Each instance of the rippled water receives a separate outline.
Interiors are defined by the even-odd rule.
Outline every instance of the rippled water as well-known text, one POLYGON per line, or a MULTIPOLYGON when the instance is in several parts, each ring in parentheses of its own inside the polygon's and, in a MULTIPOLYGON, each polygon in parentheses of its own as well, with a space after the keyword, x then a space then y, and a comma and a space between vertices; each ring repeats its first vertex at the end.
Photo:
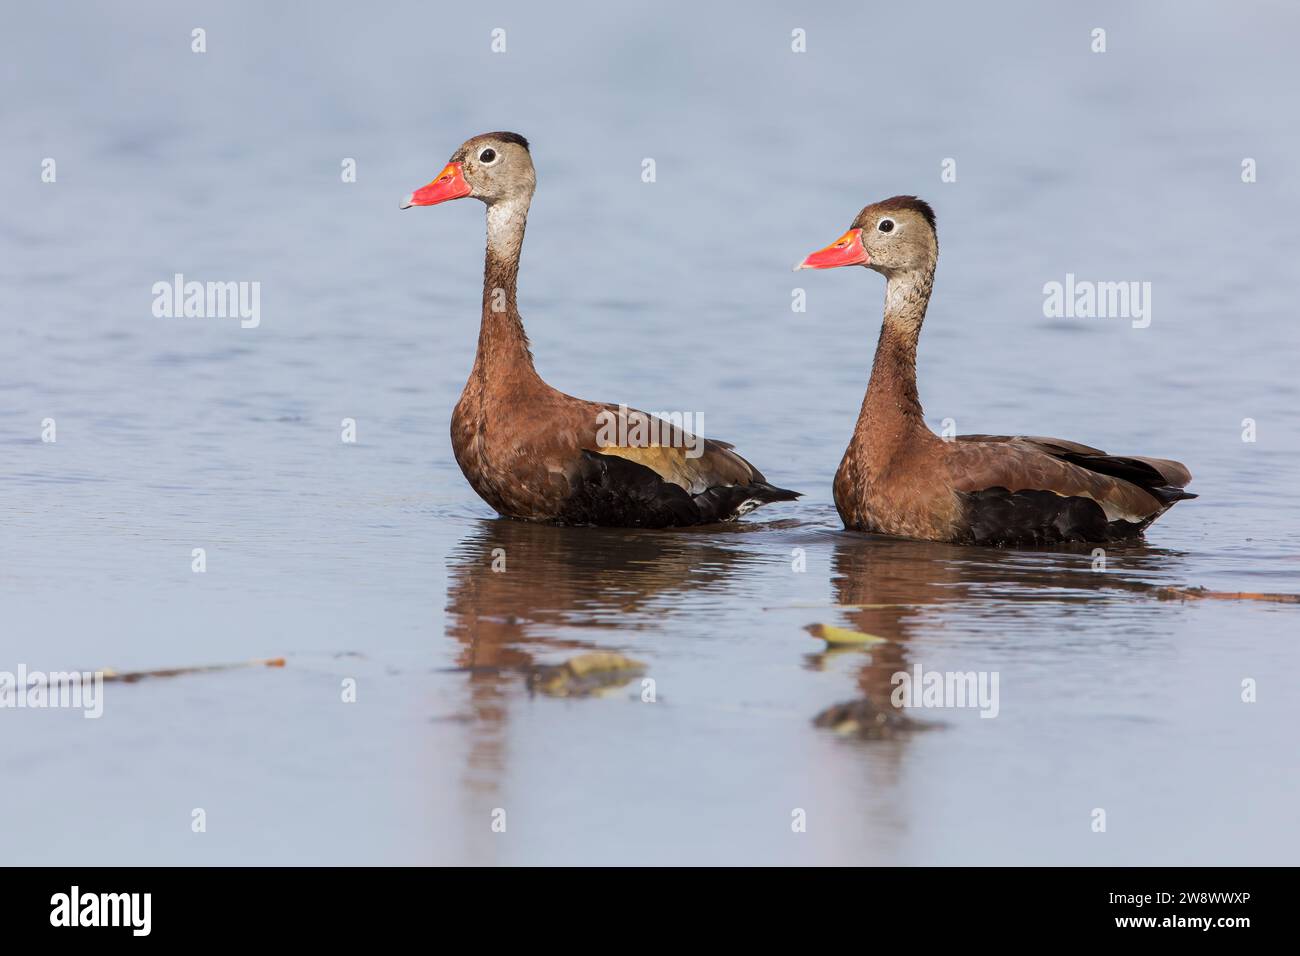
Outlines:
POLYGON ((1299 592, 1296 236, 1294 11, 1270 5, 1104 4, 1081 8, 828 5, 811 14, 774 4, 436 10, 420 4, 315 14, 242 2, 214 9, 154 3, 11 11, 3 37, 0 250, 2 485, 0 669, 149 668, 285 656, 286 666, 107 685, 102 720, 67 711, 0 711, 0 834, 12 862, 1231 863, 1295 861, 1299 663, 1295 607, 1251 601, 1169 601, 1158 587, 1299 592), (1090 553, 980 550, 873 538, 839 531, 829 485, 862 398, 879 321, 881 279, 859 270, 791 276, 790 263, 837 237, 864 203, 901 191, 929 197, 938 210, 943 257, 920 354, 921 395, 932 427, 1051 435, 1187 461, 1198 493, 1096 572, 1090 553), (539 177, 521 279, 521 303, 541 373, 558 388, 588 398, 692 412, 803 501, 764 509, 734 528, 663 533, 536 527, 493 519, 452 461, 446 423, 473 358, 480 289, 483 207, 469 202, 399 213, 398 199, 433 176, 467 135, 504 127, 531 137, 539 177), (917 667, 999 674, 1000 712, 926 711, 939 728, 866 741, 814 723, 834 706, 887 695, 894 672, 917 667), (1043 318, 1042 286, 1066 276, 1153 283, 1152 321, 1043 318), (261 282, 262 323, 152 317, 152 284, 186 278, 261 282), (656 701, 634 680, 599 698, 555 698, 529 689, 528 672, 595 648, 644 661, 656 701), (825 654, 803 628, 822 622, 885 637, 870 650, 825 654), (1107 53, 1089 52, 1092 28, 1107 29, 1107 53), (490 53, 491 29, 507 29, 507 53, 490 53), (207 29, 207 53, 189 51, 193 27, 207 29), (358 443, 340 441, 341 419, 357 420, 358 443), (807 30, 807 53, 790 52, 793 28, 807 30), (43 158, 57 160, 57 183, 40 182, 43 158), (344 158, 357 160, 357 183, 339 181, 344 158), (1245 157, 1257 160, 1258 182, 1240 181, 1245 157), (940 182, 943 159, 956 159, 957 182, 940 182), (791 312, 792 289, 806 289, 807 312, 791 312))

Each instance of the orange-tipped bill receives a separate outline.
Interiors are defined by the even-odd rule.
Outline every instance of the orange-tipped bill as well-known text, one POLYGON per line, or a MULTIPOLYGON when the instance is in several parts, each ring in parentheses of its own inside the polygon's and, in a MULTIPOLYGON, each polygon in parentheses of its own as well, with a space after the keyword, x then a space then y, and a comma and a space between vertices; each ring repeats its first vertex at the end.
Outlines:
POLYGON ((869 263, 869 256, 863 245, 861 228, 851 229, 829 246, 810 254, 795 267, 796 271, 800 269, 824 269, 852 265, 869 263))
POLYGON ((408 195, 399 207, 403 209, 413 206, 428 206, 467 196, 472 192, 471 188, 464 178, 461 163, 453 162, 448 164, 432 182, 408 195))

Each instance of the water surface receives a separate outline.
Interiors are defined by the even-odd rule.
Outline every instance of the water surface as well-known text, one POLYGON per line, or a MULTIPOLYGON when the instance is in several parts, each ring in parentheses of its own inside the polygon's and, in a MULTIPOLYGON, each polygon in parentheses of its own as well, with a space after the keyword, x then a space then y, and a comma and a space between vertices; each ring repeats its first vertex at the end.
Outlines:
POLYGON ((1297 127, 1292 123, 1297 13, 1274 5, 911 6, 643 5, 438 10, 416 3, 314 14, 244 2, 213 7, 157 3, 11 11, 3 35, 0 250, 0 434, 2 669, 145 668, 285 656, 287 666, 108 685, 102 720, 62 711, 0 712, 0 833, 8 860, 24 863, 1285 863, 1297 859, 1296 609, 1279 604, 1161 599, 1158 587, 1300 592, 1296 315, 1297 127), (1161 518, 1142 545, 1111 550, 1101 571, 1088 551, 993 551, 881 539, 840 531, 829 490, 869 374, 883 289, 864 269, 792 276, 788 265, 838 236, 864 203, 905 191, 937 206, 943 257, 920 352, 921 393, 932 428, 1053 435, 1188 462, 1200 496, 1161 518), (447 421, 474 354, 482 260, 482 207, 472 202, 399 212, 397 200, 434 176, 463 138, 493 128, 530 136, 539 177, 519 289, 540 373, 571 395, 695 413, 780 484, 806 493, 732 527, 667 533, 538 527, 493 519, 451 459, 447 421), (915 668, 999 673, 1000 712, 925 712, 935 729, 870 741, 815 725, 828 708, 887 695, 894 672, 915 668), (153 318, 151 286, 175 275, 262 283, 262 323, 153 318), (1070 272, 1088 280, 1152 282, 1153 322, 1044 318, 1042 286, 1070 272), (527 673, 597 649, 643 661, 657 699, 644 703, 639 679, 597 698, 554 698, 529 690, 527 673), (828 654, 803 628, 821 622, 885 637, 869 651, 828 654), (507 53, 490 53, 490 30, 507 29, 507 53), (193 27, 207 29, 208 53, 190 52, 193 27), (40 182, 42 158, 57 159, 57 183, 40 182), (1095 26, 1107 28, 1107 53, 1089 51, 1095 26), (807 53, 790 52, 791 29, 807 30, 807 53), (342 419, 357 421, 358 442, 340 441, 342 419), (340 182, 343 159, 357 160, 357 182, 340 182), (957 182, 940 182, 943 159, 957 160, 957 182), (1257 160, 1258 182, 1240 181, 1245 157, 1257 160))

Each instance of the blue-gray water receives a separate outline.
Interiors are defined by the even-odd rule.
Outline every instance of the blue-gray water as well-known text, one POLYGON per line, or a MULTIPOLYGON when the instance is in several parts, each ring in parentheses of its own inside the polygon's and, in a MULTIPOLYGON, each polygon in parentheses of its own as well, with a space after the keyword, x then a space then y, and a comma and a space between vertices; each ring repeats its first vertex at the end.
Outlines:
POLYGON ((0 834, 6 861, 29 863, 1283 863, 1297 859, 1297 608, 1251 601, 1159 601, 1152 585, 1300 592, 1297 253, 1296 10, 1277 4, 781 4, 459 5, 100 3, 10 9, 0 35, 0 299, 2 669, 149 668, 285 656, 287 666, 108 685, 101 720, 70 711, 0 710, 0 834), (922 400, 933 428, 1051 435, 1188 462, 1197 492, 1097 572, 1088 553, 998 552, 874 539, 840 531, 829 488, 866 384, 883 299, 881 278, 863 270, 791 274, 792 262, 838 237, 867 201, 915 192, 937 206, 943 256, 919 357, 922 400), (521 273, 521 305, 542 376, 571 395, 693 413, 803 501, 767 508, 727 531, 649 533, 532 527, 493 519, 453 463, 447 421, 472 361, 479 307, 484 209, 473 201, 399 212, 398 199, 434 176, 465 137, 498 128, 530 136, 539 178, 521 273), (916 666, 1000 674, 1000 713, 926 712, 945 728, 878 742, 846 738, 812 724, 827 707, 888 689, 892 672, 916 666), (643 704, 639 681, 601 699, 531 695, 519 670, 595 647, 645 661, 658 700, 643 704), (151 286, 173 277, 261 282, 261 324, 153 317, 151 286), (1152 321, 1044 318, 1042 287, 1066 277, 1152 283, 1152 321), (872 632, 889 644, 824 658, 803 627, 818 622, 872 632), (190 52, 193 28, 206 29, 207 53, 190 52), (342 419, 356 419, 358 442, 340 441, 342 419), (191 572, 192 549, 206 548, 207 573, 191 572))

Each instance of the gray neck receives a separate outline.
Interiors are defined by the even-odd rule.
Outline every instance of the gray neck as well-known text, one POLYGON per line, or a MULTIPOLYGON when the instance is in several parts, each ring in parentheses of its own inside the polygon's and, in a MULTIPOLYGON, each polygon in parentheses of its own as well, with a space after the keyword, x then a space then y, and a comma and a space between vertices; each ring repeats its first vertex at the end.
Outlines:
POLYGON ((888 276, 884 311, 884 323, 911 340, 914 349, 923 323, 931 294, 935 269, 931 264, 929 267, 903 272, 893 272, 888 276))
POLYGON ((525 195, 489 204, 487 212, 487 233, 481 327, 476 364, 481 374, 494 376, 514 371, 533 373, 532 357, 517 306, 517 281, 520 257, 531 195, 525 195))
POLYGON ((495 202, 487 207, 487 250, 489 261, 494 260, 503 263, 514 263, 516 270, 521 251, 531 196, 524 195, 495 202))
POLYGON ((930 434, 925 426, 916 380, 917 345, 932 287, 934 267, 890 274, 887 283, 884 319, 858 429, 873 432, 879 452, 887 455, 893 442, 905 440, 908 435, 930 434))

